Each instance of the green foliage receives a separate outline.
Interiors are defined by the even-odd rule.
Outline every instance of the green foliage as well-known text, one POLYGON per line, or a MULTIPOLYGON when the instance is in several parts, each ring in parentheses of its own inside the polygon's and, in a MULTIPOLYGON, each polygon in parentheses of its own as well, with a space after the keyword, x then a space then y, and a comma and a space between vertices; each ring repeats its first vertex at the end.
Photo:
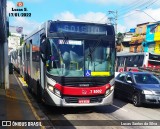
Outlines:
POLYGON ((117 35, 117 37, 121 37, 123 34, 119 32, 117 35))
POLYGON ((141 34, 134 34, 133 37, 137 37, 141 34))
POLYGON ((123 34, 119 32, 117 35, 117 39, 116 42, 117 44, 121 44, 123 40, 124 36, 123 34))
POLYGON ((20 41, 20 47, 24 42, 24 40, 21 36, 20 41))
POLYGON ((9 36, 11 36, 11 32, 9 32, 9 36))

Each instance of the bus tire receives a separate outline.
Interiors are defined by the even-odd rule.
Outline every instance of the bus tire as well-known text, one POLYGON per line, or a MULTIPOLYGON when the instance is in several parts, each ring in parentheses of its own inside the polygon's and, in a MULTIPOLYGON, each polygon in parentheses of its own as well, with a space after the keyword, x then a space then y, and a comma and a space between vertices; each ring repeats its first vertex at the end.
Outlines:
POLYGON ((39 81, 37 81, 37 96, 36 97, 38 102, 41 103, 42 101, 42 91, 39 81))

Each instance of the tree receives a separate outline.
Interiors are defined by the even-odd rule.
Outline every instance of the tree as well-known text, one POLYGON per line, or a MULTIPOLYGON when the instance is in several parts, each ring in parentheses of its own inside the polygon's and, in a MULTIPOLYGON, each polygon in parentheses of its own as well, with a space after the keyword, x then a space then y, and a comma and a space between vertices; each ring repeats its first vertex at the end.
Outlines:
POLYGON ((22 36, 20 39, 20 47, 24 42, 24 40, 22 36))
POLYGON ((119 32, 117 35, 117 39, 116 42, 117 44, 121 44, 123 40, 124 36, 123 34, 119 32))

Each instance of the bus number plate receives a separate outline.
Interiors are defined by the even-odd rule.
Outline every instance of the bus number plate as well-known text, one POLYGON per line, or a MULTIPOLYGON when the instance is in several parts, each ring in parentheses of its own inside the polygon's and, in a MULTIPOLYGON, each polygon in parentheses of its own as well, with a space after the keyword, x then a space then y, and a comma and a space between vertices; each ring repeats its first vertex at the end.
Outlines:
POLYGON ((90 103, 90 99, 79 99, 78 102, 80 104, 86 104, 90 103))

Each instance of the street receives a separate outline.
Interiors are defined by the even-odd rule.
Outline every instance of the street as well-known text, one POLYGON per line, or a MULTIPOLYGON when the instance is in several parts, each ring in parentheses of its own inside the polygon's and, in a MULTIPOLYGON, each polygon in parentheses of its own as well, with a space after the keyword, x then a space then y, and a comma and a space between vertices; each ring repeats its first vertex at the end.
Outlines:
MULTIPOLYGON (((149 129, 158 129, 159 127, 160 126, 156 126, 156 120, 160 120, 160 105, 146 105, 146 104, 141 107, 135 107, 131 102, 127 100, 115 99, 114 100, 112 105, 101 106, 97 107, 57 107, 46 105, 42 103, 37 103, 37 102, 34 95, 28 92, 28 90, 26 86, 24 87, 23 85, 23 89, 27 95, 36 111, 37 112, 41 111, 40 117, 44 118, 43 114, 44 115, 50 120, 53 126, 56 125, 55 128, 79 128, 88 129, 92 128, 105 129, 103 128, 116 129, 138 129, 136 128, 144 129, 148 128, 149 129), (145 122, 146 121, 143 120, 149 121, 150 126, 138 126, 145 122), (128 122, 128 125, 131 123, 131 126, 128 126, 127 125, 128 122), (125 120, 127 121, 122 121, 125 120)), ((16 76, 18 76, 17 73, 16 76)))
MULTIPOLYGON (((159 120, 160 118, 160 106, 150 105, 146 105, 143 107, 135 107, 130 103, 116 99, 114 99, 114 101, 113 105, 109 106, 95 107, 77 107, 70 108, 62 107, 63 108, 48 106, 41 106, 41 108, 45 114, 49 117, 50 120, 65 120, 69 121, 76 120, 80 122, 81 122, 80 126, 76 128, 93 128, 93 126, 92 127, 88 127, 90 126, 90 120, 94 120, 92 121, 95 122, 93 125, 101 125, 96 127, 99 128, 105 128, 98 122, 101 122, 101 120, 104 122, 108 120, 159 120), (83 124, 84 120, 89 121, 89 122, 88 126, 83 126, 83 124)), ((115 129, 118 128, 124 128, 124 126, 115 126, 113 125, 115 129)), ((132 126, 128 127, 128 126, 125 128, 137 128, 136 126, 132 126)), ((147 128, 143 126, 142 126, 137 127, 140 128, 147 128)), ((114 128, 109 126, 106 128, 114 128)), ((156 126, 155 126, 151 128, 156 128, 156 126)), ((107 127, 107 122, 106 125, 107 127)))
POLYGON ((158 12, 160 12, 160 0, 132 0, 128 1, 122 0, 117 1, 115 0, 71 0, 65 1, 41 0, 25 1, 1 0, 0 3, 0 81, 0 129, 82 129, 160 129, 160 16, 158 12))

